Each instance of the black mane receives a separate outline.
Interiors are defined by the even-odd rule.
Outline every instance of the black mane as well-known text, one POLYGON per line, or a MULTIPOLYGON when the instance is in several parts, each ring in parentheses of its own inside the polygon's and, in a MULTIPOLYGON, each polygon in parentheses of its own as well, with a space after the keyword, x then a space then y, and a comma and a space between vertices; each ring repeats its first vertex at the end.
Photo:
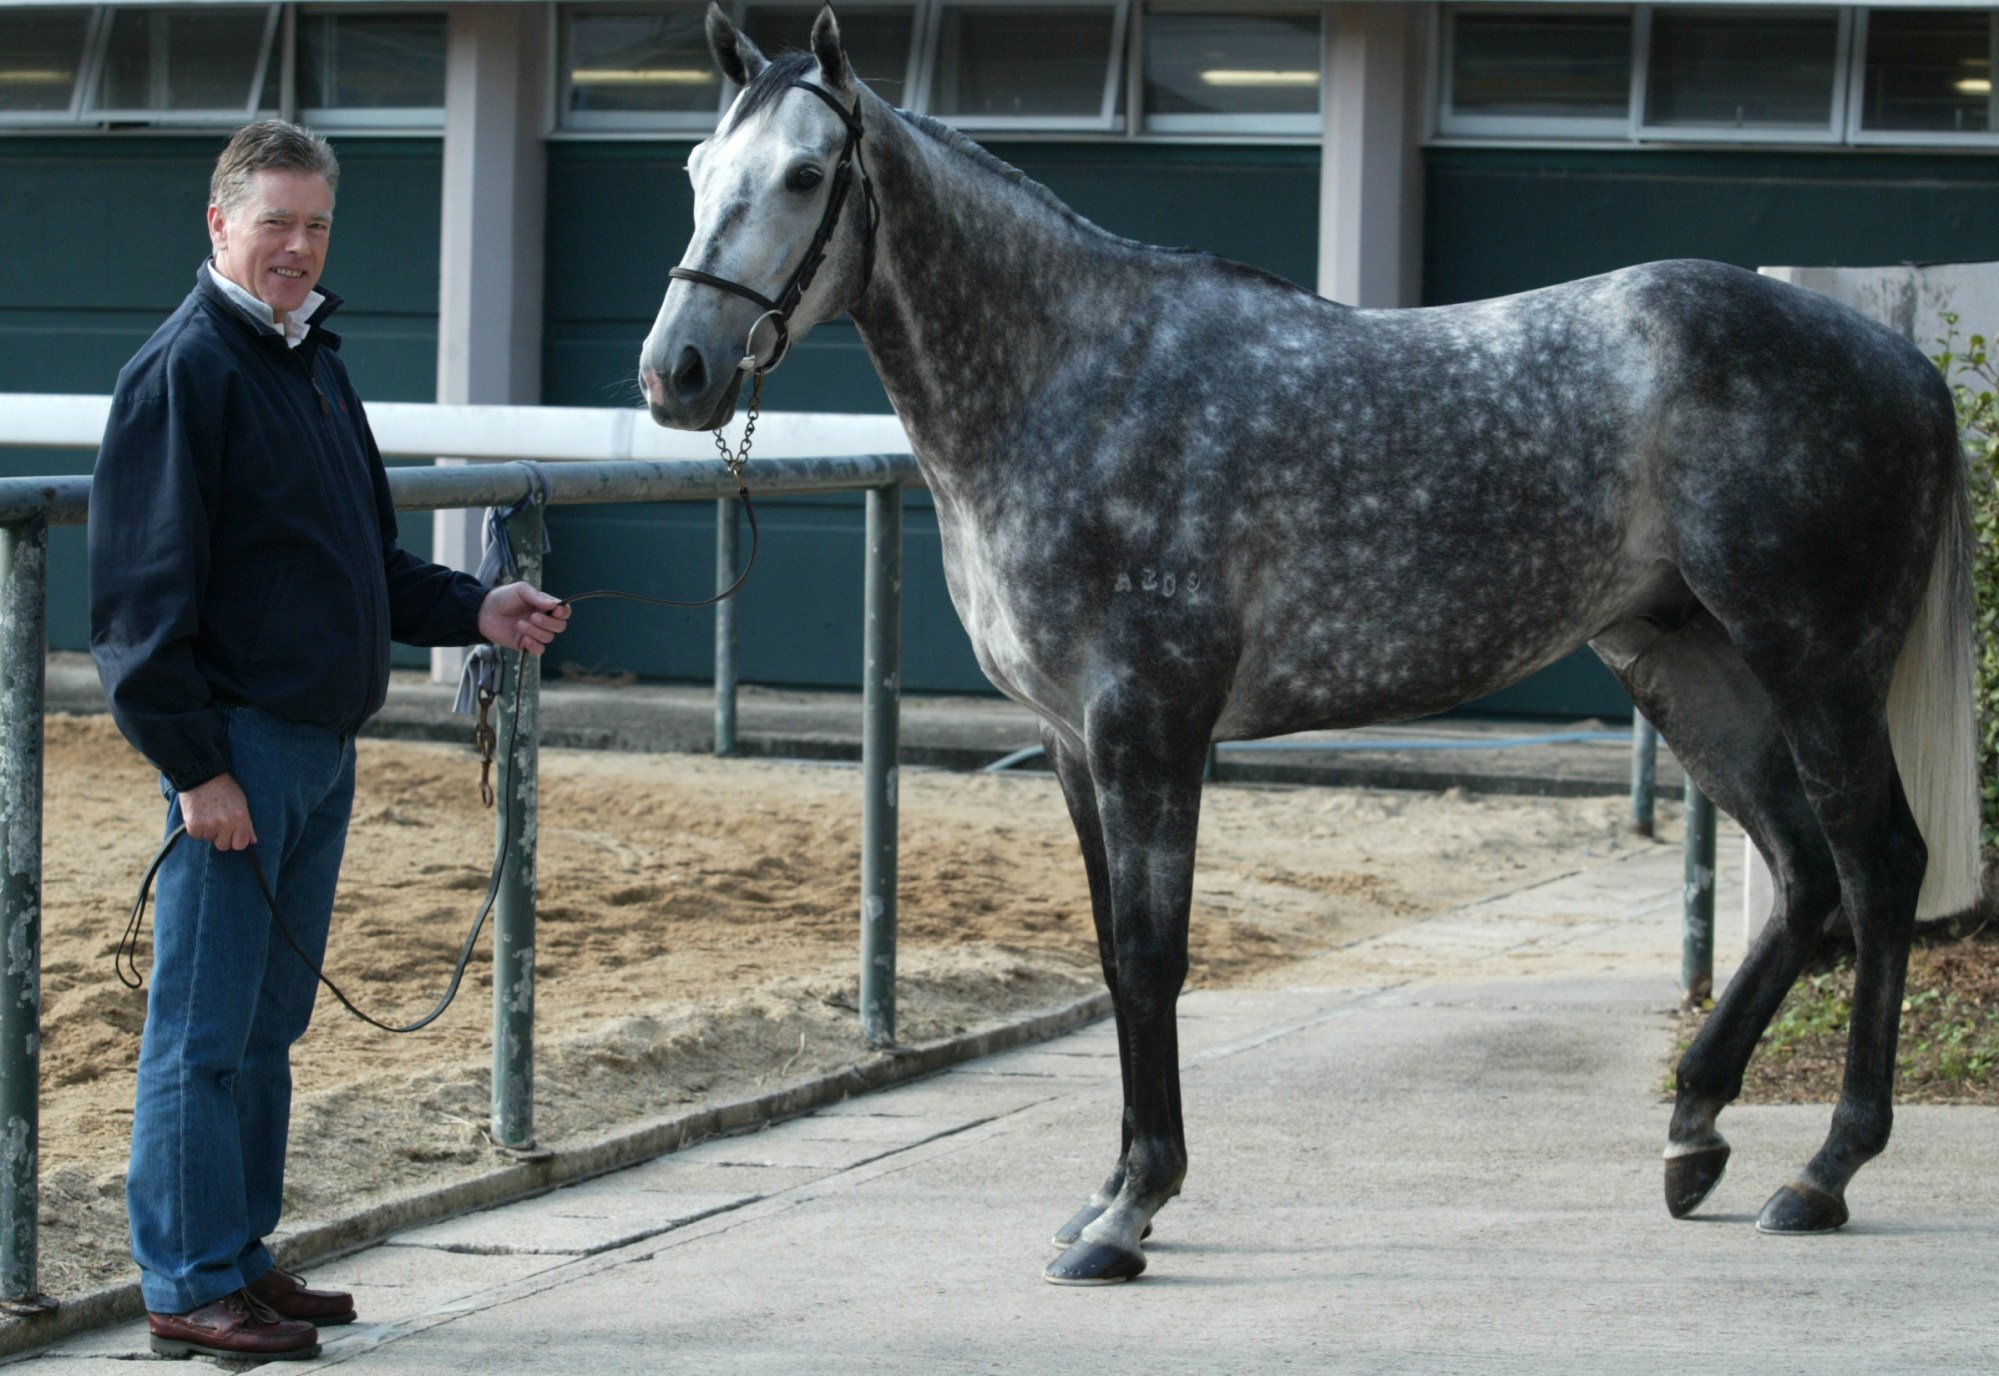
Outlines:
POLYGON ((728 121, 723 127, 723 133, 746 122, 773 105, 791 88, 794 82, 805 79, 817 70, 817 62, 811 53, 800 50, 784 50, 776 54, 745 88, 731 110, 728 121))

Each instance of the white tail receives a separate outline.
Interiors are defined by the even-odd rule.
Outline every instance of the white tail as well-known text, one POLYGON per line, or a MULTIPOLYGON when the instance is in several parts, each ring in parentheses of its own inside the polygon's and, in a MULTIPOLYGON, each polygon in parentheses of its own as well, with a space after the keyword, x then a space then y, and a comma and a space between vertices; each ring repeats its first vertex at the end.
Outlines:
POLYGON ((1919 918, 1957 915, 1975 906, 1980 897, 1980 822, 1970 575, 1970 533, 1964 488, 1960 481, 1935 557, 1927 590, 1896 666, 1887 703, 1891 742, 1906 796, 1928 850, 1928 866, 1916 909, 1919 918))

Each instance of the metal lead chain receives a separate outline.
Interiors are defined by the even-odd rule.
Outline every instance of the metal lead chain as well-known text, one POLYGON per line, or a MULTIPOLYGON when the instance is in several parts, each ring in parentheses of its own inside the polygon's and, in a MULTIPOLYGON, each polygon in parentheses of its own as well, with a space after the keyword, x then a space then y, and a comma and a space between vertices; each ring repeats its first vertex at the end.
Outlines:
POLYGON ((714 442, 733 479, 740 485, 743 481, 743 469, 750 452, 754 431, 760 415, 760 397, 764 374, 762 370, 755 369, 753 357, 744 361, 752 366, 753 383, 752 394, 746 413, 746 427, 738 447, 732 452, 721 429, 713 432, 714 442))
POLYGON ((489 714, 497 695, 493 687, 482 684, 477 691, 477 718, 473 737, 481 758, 480 794, 483 805, 489 809, 495 805, 495 794, 490 780, 496 742, 496 734, 490 723, 489 714))

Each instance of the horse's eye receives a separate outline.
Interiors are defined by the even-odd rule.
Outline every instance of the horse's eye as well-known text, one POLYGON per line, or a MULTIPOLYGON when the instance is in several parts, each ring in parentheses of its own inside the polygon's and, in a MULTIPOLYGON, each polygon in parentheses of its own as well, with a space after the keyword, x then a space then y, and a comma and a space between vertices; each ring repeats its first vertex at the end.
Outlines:
POLYGON ((818 167, 810 164, 804 164, 792 169, 787 176, 785 184, 788 189, 795 192, 809 192, 819 185, 823 178, 823 173, 818 167))

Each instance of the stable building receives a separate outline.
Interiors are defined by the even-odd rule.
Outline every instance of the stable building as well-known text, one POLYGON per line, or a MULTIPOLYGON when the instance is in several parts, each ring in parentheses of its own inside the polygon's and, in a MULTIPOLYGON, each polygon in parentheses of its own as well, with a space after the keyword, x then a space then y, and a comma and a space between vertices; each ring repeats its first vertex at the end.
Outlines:
MULTIPOLYGON (((1407 306, 1477 300, 1657 258, 1696 256, 1742 264, 1853 265, 1995 257, 1999 222, 1999 10, 1992 5, 1249 3, 1244 0, 861 0, 838 8, 854 65, 885 98, 959 127, 1111 231, 1155 243, 1194 245, 1248 262, 1351 305, 1407 306)), ((343 357, 367 400, 636 406, 635 358, 692 226, 685 158, 734 95, 711 67, 695 0, 420 4, 45 4, 0 0, 0 410, 8 392, 108 393, 119 367, 184 294, 208 246, 201 222, 210 165, 230 130, 263 114, 298 119, 333 139, 344 169, 327 284, 345 296, 343 357)), ((764 502, 764 561, 743 595, 740 668, 747 682, 848 688, 859 680, 861 502, 858 494, 764 502)), ((552 512, 552 587, 619 586, 692 597, 712 580, 714 514, 703 507, 581 507, 552 512)), ((946 597, 928 494, 908 493, 903 685, 913 691, 988 691, 946 597)), ((703 614, 607 609, 579 619, 559 655, 590 670, 704 680, 713 646, 703 614)), ((875 413, 889 409, 851 324, 817 329, 766 389, 772 410, 875 413)), ((1587 651, 1479 705, 1537 715, 1625 714, 1629 702, 1587 651)), ((54 536, 50 643, 79 650, 88 644, 81 531, 54 536)), ((735 20, 766 49, 802 45, 817 4, 732 0, 735 20)), ((87 455, 5 449, 8 474, 87 471, 87 455)), ((405 543, 429 550, 430 522, 406 517, 405 543)))

